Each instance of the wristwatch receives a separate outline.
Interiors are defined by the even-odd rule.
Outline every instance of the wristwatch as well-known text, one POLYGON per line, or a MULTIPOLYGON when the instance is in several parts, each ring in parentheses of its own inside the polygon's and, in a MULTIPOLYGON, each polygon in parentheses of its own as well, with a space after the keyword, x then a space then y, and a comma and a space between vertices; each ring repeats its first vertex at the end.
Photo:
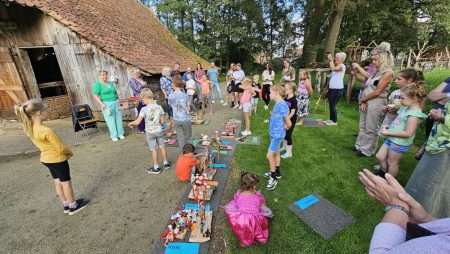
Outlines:
POLYGON ((391 210, 391 209, 395 209, 400 210, 405 213, 405 214, 409 216, 409 212, 405 207, 398 205, 392 204, 394 205, 387 205, 384 210, 386 211, 384 212, 387 212, 391 210))

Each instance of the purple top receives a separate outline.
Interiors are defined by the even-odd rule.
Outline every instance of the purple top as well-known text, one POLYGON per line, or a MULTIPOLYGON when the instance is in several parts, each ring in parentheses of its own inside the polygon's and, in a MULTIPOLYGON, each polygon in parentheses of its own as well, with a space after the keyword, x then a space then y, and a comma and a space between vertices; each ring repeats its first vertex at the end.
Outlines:
POLYGON ((450 253, 450 218, 443 219, 439 219, 419 225, 435 233, 435 235, 417 238, 407 241, 406 240, 406 230, 396 224, 383 222, 377 225, 373 234, 370 246, 369 254, 428 254, 439 254, 450 253))
POLYGON ((139 96, 140 93, 143 87, 143 84, 138 80, 134 78, 131 78, 128 83, 132 91, 133 96, 139 96))

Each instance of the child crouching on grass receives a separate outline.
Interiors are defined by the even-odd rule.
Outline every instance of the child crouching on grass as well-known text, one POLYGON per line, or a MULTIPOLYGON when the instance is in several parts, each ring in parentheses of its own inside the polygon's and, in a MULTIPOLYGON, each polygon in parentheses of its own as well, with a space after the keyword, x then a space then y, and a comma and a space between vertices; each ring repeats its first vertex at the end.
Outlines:
POLYGON ((240 103, 242 106, 243 113, 245 126, 245 130, 240 133, 244 136, 248 136, 252 134, 250 129, 251 119, 250 119, 252 111, 252 97, 254 93, 252 86, 252 81, 247 78, 243 80, 241 85, 239 86, 243 91, 242 95, 240 99, 240 103))
POLYGON ((264 197, 257 189, 257 185, 260 179, 255 174, 245 172, 241 173, 240 190, 236 192, 233 199, 225 206, 225 213, 233 232, 239 240, 241 248, 250 246, 256 242, 262 244, 268 243, 269 235, 269 223, 268 218, 272 217, 272 211, 266 206, 264 197))
POLYGON ((269 130, 270 144, 268 149, 267 158, 269 162, 270 167, 270 171, 264 174, 265 178, 269 178, 267 186, 266 185, 267 190, 275 190, 278 183, 278 181, 281 177, 280 160, 281 160, 280 153, 280 147, 285 137, 286 133, 286 129, 290 128, 292 124, 289 115, 289 108, 287 104, 283 99, 285 94, 284 88, 279 85, 275 85, 270 88, 270 99, 274 101, 275 103, 270 119, 269 126, 269 130))
POLYGON ((183 148, 183 153, 178 157, 176 165, 176 174, 177 178, 181 181, 189 181, 192 173, 193 168, 197 166, 199 162, 194 153, 195 153, 195 147, 191 144, 185 144, 183 148))
POLYGON ((381 170, 377 172, 377 174, 384 177, 384 173, 388 173, 395 177, 398 173, 399 167, 399 163, 404 153, 408 151, 413 143, 417 127, 419 124, 421 119, 425 119, 427 116, 422 111, 421 105, 426 96, 426 92, 422 84, 411 84, 401 89, 400 101, 401 106, 397 113, 397 116, 388 127, 384 126, 381 131, 380 134, 386 137, 384 143, 376 155, 377 158, 381 166, 381 170))
POLYGON ((143 88, 140 94, 143 102, 146 106, 142 108, 137 119, 129 123, 128 126, 131 128, 138 125, 143 121, 145 121, 145 128, 146 138, 148 146, 152 153, 153 167, 148 169, 146 173, 153 174, 160 174, 161 170, 158 164, 158 150, 160 151, 163 161, 163 165, 164 169, 169 169, 171 165, 170 164, 167 159, 167 156, 165 148, 165 143, 162 125, 164 121, 164 112, 162 107, 155 102, 154 96, 151 90, 147 88, 143 88))
POLYGON ((74 194, 71 182, 70 170, 68 161, 73 155, 72 151, 65 145, 61 141, 54 131, 41 123, 47 119, 48 115, 41 100, 33 99, 15 107, 15 112, 18 119, 22 124, 25 134, 30 138, 32 142, 41 152, 40 158, 40 162, 48 168, 54 181, 56 192, 63 206, 64 214, 73 215, 80 211, 88 205, 89 201, 82 199, 76 200, 74 194))

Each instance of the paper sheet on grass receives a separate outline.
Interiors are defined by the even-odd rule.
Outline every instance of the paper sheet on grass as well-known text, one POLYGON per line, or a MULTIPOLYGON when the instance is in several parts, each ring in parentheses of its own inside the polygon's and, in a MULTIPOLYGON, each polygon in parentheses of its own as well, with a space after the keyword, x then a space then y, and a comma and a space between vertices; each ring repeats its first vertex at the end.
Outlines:
POLYGON ((341 231, 354 222, 353 217, 326 199, 323 198, 316 194, 312 194, 293 203, 289 208, 292 211, 306 224, 325 239, 330 239, 336 234, 341 231))

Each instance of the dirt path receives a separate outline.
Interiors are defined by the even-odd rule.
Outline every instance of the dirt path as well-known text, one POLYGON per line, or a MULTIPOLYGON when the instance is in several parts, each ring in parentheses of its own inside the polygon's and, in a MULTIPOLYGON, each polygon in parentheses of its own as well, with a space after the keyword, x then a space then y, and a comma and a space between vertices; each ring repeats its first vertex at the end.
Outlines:
MULTIPOLYGON (((76 196, 92 199, 90 206, 75 216, 64 215, 53 188, 52 181, 47 169, 39 163, 38 156, 21 157, 0 162, 0 253, 31 253, 35 254, 72 253, 150 253, 153 242, 160 237, 161 230, 185 188, 186 184, 178 182, 175 177, 174 169, 168 170, 157 176, 147 175, 145 171, 150 165, 150 155, 145 145, 144 136, 137 134, 131 134, 123 141, 112 143, 105 135, 94 137, 91 142, 74 148, 75 157, 70 161, 76 196)), ((222 126, 227 119, 240 115, 226 107, 221 107, 210 118, 208 126, 194 126, 194 134, 208 133, 222 126)), ((169 158, 174 164, 178 153, 175 148, 169 148, 169 158)))

